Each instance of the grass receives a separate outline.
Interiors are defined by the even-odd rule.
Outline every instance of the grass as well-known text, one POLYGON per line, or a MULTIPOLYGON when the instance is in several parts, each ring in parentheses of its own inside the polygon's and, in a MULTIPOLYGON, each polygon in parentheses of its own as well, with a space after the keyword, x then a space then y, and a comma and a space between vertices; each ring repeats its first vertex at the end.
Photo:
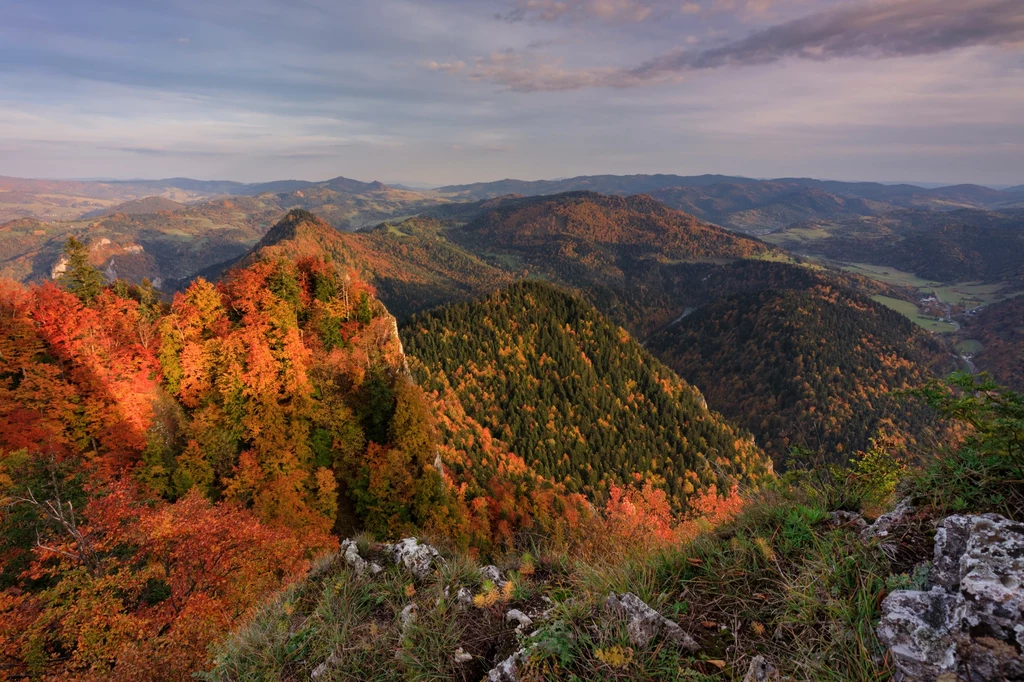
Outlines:
POLYGON ((788 253, 781 251, 767 251, 751 257, 751 260, 757 260, 769 262, 773 262, 790 264, 794 264, 798 262, 793 256, 788 253))
POLYGON ((932 288, 931 293, 945 303, 953 305, 959 305, 969 309, 999 302, 1017 294, 1006 291, 1008 285, 1004 283, 984 284, 986 283, 956 283, 932 288))
POLYGON ((792 245, 801 243, 812 242, 830 238, 832 235, 829 231, 819 226, 808 226, 810 227, 788 228, 783 231, 768 234, 761 237, 763 241, 780 246, 792 245))
POLYGON ((891 285, 907 287, 929 291, 937 287, 942 287, 943 283, 926 280, 908 272, 901 271, 891 267, 864 263, 851 263, 838 266, 843 270, 859 274, 891 285))
POLYGON ((337 662, 325 680, 480 680, 490 668, 523 646, 531 652, 520 672, 523 682, 546 680, 728 681, 742 679, 752 657, 761 653, 793 681, 846 682, 889 680, 890 672, 878 663, 881 651, 872 630, 892 567, 879 547, 862 544, 853 531, 828 524, 831 496, 818 494, 806 485, 786 483, 754 500, 737 520, 686 545, 629 557, 584 555, 559 549, 535 549, 536 559, 510 554, 501 563, 514 585, 504 596, 476 607, 460 608, 452 598, 460 585, 487 595, 474 560, 450 553, 443 567, 421 582, 394 566, 378 577, 358 576, 340 562, 321 567, 319 575, 285 591, 217 650, 215 668, 202 676, 208 680, 308 680, 314 668, 333 655, 337 662), (639 647, 631 643, 625 624, 604 612, 604 602, 610 592, 632 592, 691 634, 703 648, 692 656, 659 639, 639 647), (550 607, 550 617, 536 620, 534 634, 517 635, 503 614, 512 607, 531 614, 550 607), (403 633, 398 616, 410 602, 418 605, 418 621, 403 633), (453 653, 460 648, 474 658, 458 663, 453 653), (514 569, 530 565, 526 576, 514 569))
POLYGON ((920 312, 917 305, 911 302, 880 295, 876 295, 871 298, 879 303, 899 312, 910 319, 916 324, 936 334, 956 332, 959 328, 957 324, 924 316, 920 312))
POLYGON ((965 339, 955 343, 955 348, 958 353, 965 355, 974 355, 984 351, 984 344, 980 341, 973 339, 965 339))

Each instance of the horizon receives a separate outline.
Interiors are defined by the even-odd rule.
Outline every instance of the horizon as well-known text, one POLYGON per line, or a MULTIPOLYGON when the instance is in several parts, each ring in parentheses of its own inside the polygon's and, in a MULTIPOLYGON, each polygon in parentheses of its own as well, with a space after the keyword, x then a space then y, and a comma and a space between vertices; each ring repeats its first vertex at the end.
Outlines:
POLYGON ((389 187, 402 186, 418 191, 432 191, 448 186, 457 186, 487 184, 502 182, 555 182, 587 177, 620 177, 665 175, 686 178, 720 175, 728 179, 736 178, 764 182, 791 180, 812 180, 822 182, 836 182, 853 184, 870 183, 891 186, 907 185, 927 189, 939 189, 958 186, 978 186, 999 191, 1024 186, 1024 182, 1010 182, 988 183, 969 181, 948 182, 862 179, 843 179, 832 177, 817 177, 806 175, 796 175, 781 177, 758 177, 728 173, 703 173, 687 174, 666 172, 668 173, 597 173, 573 176, 544 177, 528 178, 508 176, 490 179, 479 179, 461 182, 431 184, 417 181, 406 181, 399 179, 383 180, 359 178, 346 175, 336 175, 319 179, 310 179, 299 177, 274 177, 249 181, 243 181, 222 177, 205 178, 190 176, 144 177, 23 177, 0 173, 0 178, 61 182, 110 183, 155 183, 185 180, 209 183, 233 183, 247 186, 280 182, 307 182, 313 184, 323 183, 342 178, 368 184, 379 182, 389 187))
POLYGON ((92 2, 1 0, 0 51, 6 67, 0 78, 0 174, 18 177, 228 177, 249 183, 288 176, 402 177, 409 184, 464 184, 501 176, 526 178, 638 173, 721 174, 740 167, 747 177, 928 178, 927 184, 1015 185, 1024 181, 1024 5, 1015 0, 361 0, 339 6, 326 0, 181 0, 153 5, 110 0, 92 2))

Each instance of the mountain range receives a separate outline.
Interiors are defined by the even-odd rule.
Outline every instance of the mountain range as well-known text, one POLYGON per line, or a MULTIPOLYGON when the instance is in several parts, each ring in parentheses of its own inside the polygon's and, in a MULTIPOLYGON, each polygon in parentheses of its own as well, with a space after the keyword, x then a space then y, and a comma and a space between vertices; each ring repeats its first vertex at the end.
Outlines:
POLYGON ((671 207, 681 209, 709 221, 736 230, 762 234, 805 220, 881 215, 892 210, 911 208, 945 211, 961 208, 994 209, 1018 207, 1024 202, 1021 187, 998 190, 971 184, 926 188, 913 185, 831 181, 802 178, 757 179, 720 175, 681 176, 673 175, 599 175, 556 180, 525 181, 513 180, 418 189, 339 177, 323 181, 285 180, 250 184, 227 181, 205 181, 182 178, 155 180, 97 181, 36 180, 0 177, 0 222, 19 217, 72 220, 114 208, 121 203, 157 196, 184 203, 222 196, 275 196, 283 212, 295 207, 316 210, 339 228, 351 229, 391 215, 418 213, 429 205, 490 199, 510 195, 532 196, 557 194, 572 191, 591 191, 611 195, 649 194, 671 207))

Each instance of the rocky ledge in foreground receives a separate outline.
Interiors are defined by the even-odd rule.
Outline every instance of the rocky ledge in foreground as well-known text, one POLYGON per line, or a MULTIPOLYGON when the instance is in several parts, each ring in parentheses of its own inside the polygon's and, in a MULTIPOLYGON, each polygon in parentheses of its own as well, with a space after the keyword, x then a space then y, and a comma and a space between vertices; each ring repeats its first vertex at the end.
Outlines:
POLYGON ((950 516, 943 521, 937 531, 928 591, 900 590, 889 594, 882 604, 883 616, 878 627, 879 640, 888 647, 897 671, 897 679, 905 682, 1024 681, 1024 542, 1024 525, 994 514, 973 516, 950 516))

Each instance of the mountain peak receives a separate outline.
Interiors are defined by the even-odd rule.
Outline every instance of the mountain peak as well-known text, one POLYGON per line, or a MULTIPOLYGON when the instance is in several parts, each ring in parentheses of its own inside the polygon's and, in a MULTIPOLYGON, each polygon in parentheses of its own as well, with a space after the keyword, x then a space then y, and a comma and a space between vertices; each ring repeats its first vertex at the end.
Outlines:
POLYGON ((303 232, 323 233, 325 231, 335 232, 333 228, 314 214, 304 209, 295 208, 291 210, 272 227, 268 231, 252 250, 256 252, 263 248, 275 245, 283 241, 294 239, 303 232))

